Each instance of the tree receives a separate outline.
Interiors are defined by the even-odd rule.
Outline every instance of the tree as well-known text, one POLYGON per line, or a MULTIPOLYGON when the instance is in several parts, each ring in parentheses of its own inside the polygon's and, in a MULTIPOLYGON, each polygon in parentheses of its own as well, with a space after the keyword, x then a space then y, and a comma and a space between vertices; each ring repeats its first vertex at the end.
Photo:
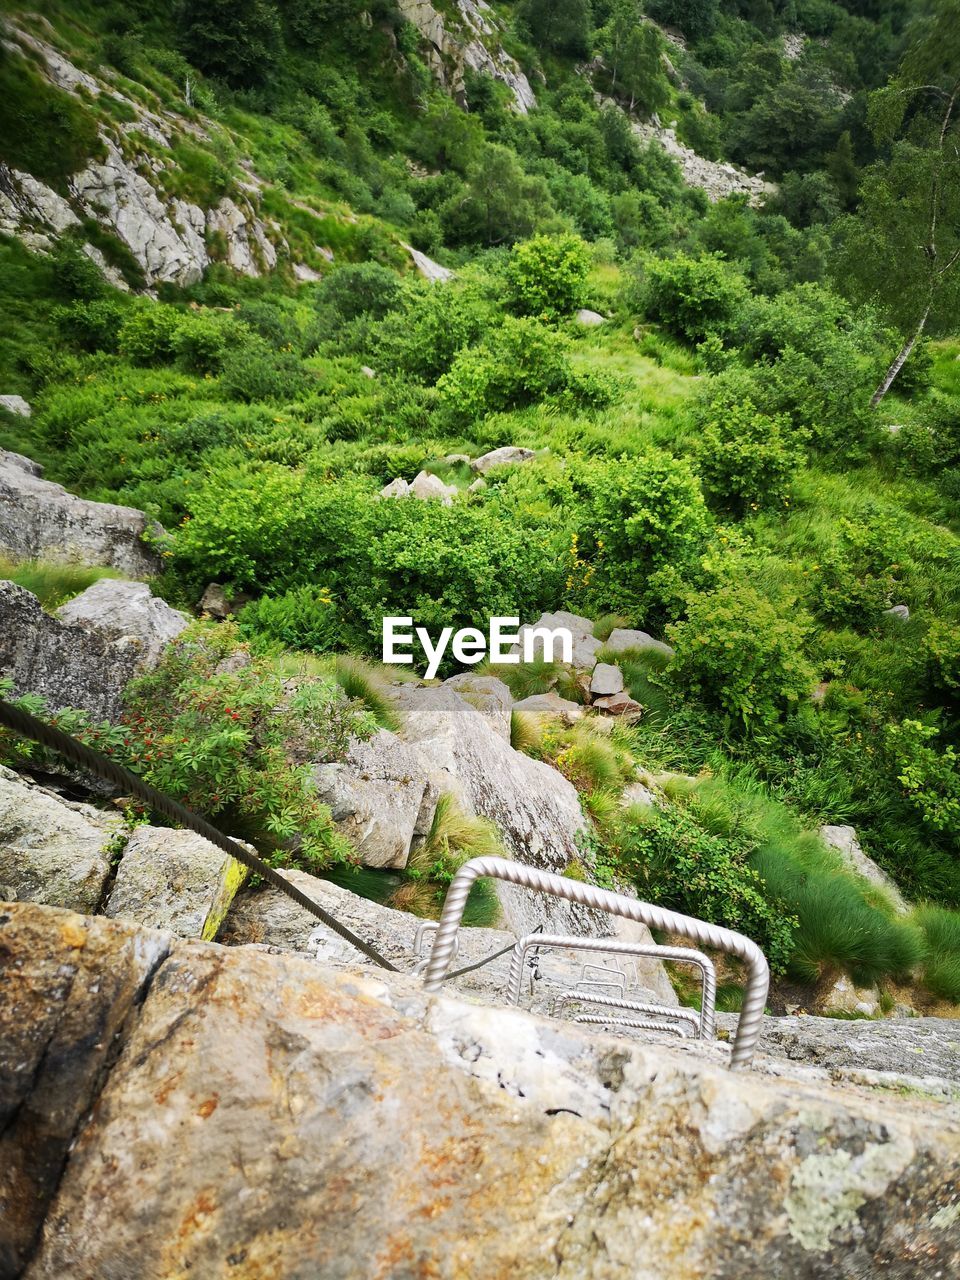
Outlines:
POLYGON ((920 35, 908 50, 892 83, 870 96, 870 121, 876 140, 890 144, 889 155, 866 170, 860 189, 860 209, 841 224, 840 268, 851 294, 878 304, 904 337, 904 342, 870 401, 875 408, 887 393, 928 325, 942 327, 955 323, 960 313, 960 0, 942 0, 935 13, 920 25, 920 35))
POLYGON ((276 8, 265 0, 182 0, 177 12, 178 43, 181 50, 191 63, 205 73, 239 86, 261 83, 275 64, 282 45, 280 20, 276 8))
POLYGON ((541 216, 552 208, 544 179, 527 175, 521 167, 514 152, 501 145, 490 144, 484 147, 478 159, 468 170, 468 188, 464 194, 457 193, 442 207, 441 216, 448 234, 460 241, 479 241, 492 246, 516 240, 530 234, 541 216))
POLYGON ((548 52, 568 55, 574 57, 586 57, 589 51, 592 28, 592 13, 590 0, 523 0, 518 15, 537 47, 548 52))
POLYGON ((598 34, 598 45, 611 78, 610 92, 629 98, 631 112, 637 106, 647 113, 655 111, 669 100, 669 91, 662 60, 664 41, 657 28, 644 20, 637 0, 616 0, 607 23, 598 34))

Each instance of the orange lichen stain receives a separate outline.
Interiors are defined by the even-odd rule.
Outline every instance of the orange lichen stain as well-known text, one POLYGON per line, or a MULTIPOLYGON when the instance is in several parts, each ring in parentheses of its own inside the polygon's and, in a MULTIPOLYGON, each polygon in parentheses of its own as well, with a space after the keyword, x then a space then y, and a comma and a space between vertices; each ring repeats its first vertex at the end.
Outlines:
POLYGON ((201 1103, 196 1112, 199 1117, 206 1120, 216 1109, 219 1104, 219 1094, 213 1093, 210 1098, 201 1103))
POLYGON ((162 1082, 154 1094, 155 1102, 159 1105, 163 1105, 167 1100, 170 1094, 176 1086, 182 1076, 182 1072, 174 1072, 167 1076, 162 1082))
POLYGON ((78 949, 85 947, 87 940, 87 933, 85 928, 79 923, 72 921, 65 921, 61 927, 61 937, 64 944, 68 947, 78 949))
POLYGON ((178 1232, 177 1239, 182 1242, 192 1235, 200 1233, 206 1229, 208 1225, 207 1221, 216 1210, 217 1206, 211 1191, 201 1191, 196 1197, 184 1218, 178 1232))

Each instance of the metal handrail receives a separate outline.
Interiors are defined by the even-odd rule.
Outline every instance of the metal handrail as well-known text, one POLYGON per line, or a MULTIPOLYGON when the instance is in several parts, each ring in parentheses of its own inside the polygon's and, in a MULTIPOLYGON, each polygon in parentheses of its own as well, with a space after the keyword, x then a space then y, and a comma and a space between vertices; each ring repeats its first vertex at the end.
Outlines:
POLYGON ((519 1002, 524 956, 527 950, 540 946, 623 955, 665 959, 693 965, 702 971, 702 987, 699 1038, 713 1040, 715 1032, 716 975, 713 963, 704 953, 691 949, 621 941, 609 939, 588 938, 571 935, 530 934, 518 940, 514 950, 508 982, 508 998, 513 1005, 519 1002))
POLYGON ((502 858, 482 857, 469 860, 456 874, 447 892, 439 925, 424 976, 424 988, 429 992, 439 992, 452 959, 454 945, 471 886, 479 877, 490 877, 546 893, 598 910, 643 923, 650 927, 691 939, 695 943, 732 954, 744 962, 747 969, 744 998, 730 1060, 732 1068, 749 1065, 759 1036, 769 984, 769 968, 762 951, 753 941, 739 933, 647 903, 502 858))
POLYGON ((692 1010, 681 1007, 673 1008, 643 1001, 618 1000, 610 996, 594 995, 576 990, 571 990, 560 993, 553 1002, 552 1011, 555 1017, 563 1005, 574 1003, 592 1004, 608 1008, 660 1017, 692 1026, 696 1037, 700 1039, 700 1021, 698 1015, 692 1010))
POLYGON ((603 1015, 592 1015, 585 1014, 576 1017, 574 1021, 578 1024, 589 1024, 647 1030, 676 1034, 683 1037, 683 1032, 679 1024, 652 1018, 624 1019, 603 1017, 603 1015))

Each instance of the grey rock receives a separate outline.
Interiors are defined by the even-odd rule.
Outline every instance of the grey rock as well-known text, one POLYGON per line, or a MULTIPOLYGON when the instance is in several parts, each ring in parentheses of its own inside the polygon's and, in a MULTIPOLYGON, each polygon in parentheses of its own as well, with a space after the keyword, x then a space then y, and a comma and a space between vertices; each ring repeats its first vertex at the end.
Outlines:
POLYGON ((513 697, 507 685, 497 677, 477 675, 471 672, 462 672, 443 682, 453 689, 482 715, 498 735, 509 742, 511 734, 511 713, 513 705, 513 697))
POLYGON ((187 617, 161 599, 154 597, 145 583, 103 578, 65 604, 56 612, 60 622, 114 634, 124 640, 133 640, 138 644, 142 665, 154 665, 167 645, 177 638, 189 624, 187 617))
POLYGON ((819 996, 816 1009, 821 1013, 830 1013, 861 1014, 871 1017, 880 1011, 880 993, 876 987, 858 988, 849 977, 841 975, 826 992, 819 996))
POLYGON ((451 279, 455 273, 450 269, 442 266, 431 259, 424 253, 401 241, 401 245, 408 253, 417 271, 423 278, 432 283, 445 282, 451 279))
MULTIPOLYGON (((511 652, 523 655, 524 639, 528 634, 532 636, 533 652, 536 657, 544 657, 547 653, 545 639, 535 633, 542 630, 553 631, 564 629, 570 632, 572 644, 570 665, 576 670, 591 671, 596 664, 596 655, 603 646, 593 635, 593 624, 590 620, 562 611, 543 613, 535 623, 520 628, 520 642, 511 648, 511 652)), ((561 660, 562 646, 558 643, 554 645, 553 652, 556 660, 561 660)))
POLYGON ((908 606, 904 604, 897 604, 883 611, 884 616, 890 617, 903 622, 909 621, 910 616, 910 611, 908 606))
POLYGON ((225 1263, 295 1280, 415 1275, 425 1259, 435 1275, 567 1280, 688 1280, 693 1276, 763 1280, 832 1280, 888 1273, 904 1280, 955 1274, 960 1265, 956 1172, 960 1159, 960 1111, 949 1097, 923 1088, 881 1091, 867 1073, 835 1084, 824 1071, 800 1065, 731 1073, 700 1050, 613 1037, 524 1013, 424 993, 415 979, 372 971, 339 972, 299 956, 167 939, 163 934, 16 903, 3 914, 3 953, 21 979, 3 1005, 3 1063, 12 1074, 15 1127, 4 1134, 3 1174, 37 1164, 37 1133, 77 1131, 56 1149, 55 1174, 30 1194, 16 1182, 16 1222, 42 1228, 26 1278, 222 1275, 225 1263), (168 953, 142 982, 132 957, 160 954, 168 953), (63 996, 61 971, 69 965, 76 976, 63 996), (128 990, 143 1000, 134 1019, 128 990))
POLYGON ((367 742, 352 742, 344 761, 314 766, 313 774, 320 799, 329 806, 338 828, 354 845, 364 866, 402 868, 406 866, 415 837, 427 835, 439 793, 417 753, 391 732, 381 729, 367 742))
POLYGON ((12 414, 19 416, 28 417, 32 417, 32 409, 30 405, 22 396, 15 394, 0 395, 0 408, 12 414))
POLYGON ((121 816, 106 814, 91 806, 71 802, 0 765, 0 879, 9 897, 87 912, 97 911, 110 873, 110 847, 112 838, 124 829, 121 816))
POLYGON ((420 471, 409 486, 409 496, 422 500, 431 500, 438 499, 446 506, 451 506, 453 499, 458 493, 456 485, 447 485, 438 477, 425 471, 420 471))
POLYGON ((372 379, 377 376, 375 371, 369 365, 361 365, 361 372, 366 378, 372 379))
POLYGON ((625 807, 636 805, 647 807, 654 806, 657 802, 655 794, 645 783, 639 781, 626 785, 621 794, 621 804, 625 807))
POLYGON ((487 488, 487 481, 482 477, 478 477, 467 486, 467 493, 477 493, 487 488))
POLYGON ((237 890, 246 876, 246 868, 216 846, 192 831, 141 826, 135 829, 124 849, 104 912, 107 917, 119 918, 142 925, 169 930, 179 937, 213 939, 237 890))
POLYGON ((453 453, 445 456, 444 461, 450 464, 468 464, 472 461, 468 454, 460 453, 453 453))
POLYGON ((410 496, 410 486, 408 482, 401 478, 396 478, 381 489, 379 496, 383 498, 397 498, 410 496))
POLYGON ((621 693, 624 688, 624 678, 618 666, 612 664, 599 662, 593 667, 590 688, 591 694, 601 697, 608 697, 621 693))
POLYGON ((593 709, 604 713, 609 716, 625 717, 629 719, 636 719, 642 715, 643 707, 626 692, 622 691, 614 695, 595 697, 592 704, 593 709))
POLYGON ((611 653, 620 653, 631 650, 638 651, 651 650, 662 653, 666 656, 673 656, 674 652, 673 648, 664 642, 656 639, 642 630, 621 628, 616 628, 611 633, 604 646, 611 653))
POLYGON ((848 869, 881 891, 891 904, 898 915, 907 915, 911 908, 894 882, 861 848, 856 830, 853 826, 837 825, 822 825, 819 830, 820 837, 831 847, 838 851, 848 869))
POLYGON ((536 456, 534 450, 513 446, 504 446, 488 452, 470 462, 471 471, 483 475, 495 467, 506 465, 516 465, 531 460, 536 456))
POLYGON ((607 322, 607 318, 593 310, 583 308, 577 311, 575 319, 578 324, 584 327, 595 327, 603 325, 607 322))
POLYGON ((44 480, 24 466, 22 456, 0 451, 0 553, 17 560, 44 559, 48 561, 112 567, 131 576, 149 576, 160 571, 161 558, 141 540, 149 529, 160 531, 141 511, 126 507, 88 501, 69 493, 59 485, 44 480))
POLYGON ((224 587, 220 584, 211 582, 207 585, 199 602, 199 610, 201 614, 206 614, 219 621, 225 620, 236 612, 236 605, 227 595, 224 587))
POLYGON ((580 704, 560 697, 555 691, 544 694, 532 695, 517 702, 514 707, 519 711, 535 715, 548 720, 557 720, 570 727, 584 716, 584 709, 580 704))

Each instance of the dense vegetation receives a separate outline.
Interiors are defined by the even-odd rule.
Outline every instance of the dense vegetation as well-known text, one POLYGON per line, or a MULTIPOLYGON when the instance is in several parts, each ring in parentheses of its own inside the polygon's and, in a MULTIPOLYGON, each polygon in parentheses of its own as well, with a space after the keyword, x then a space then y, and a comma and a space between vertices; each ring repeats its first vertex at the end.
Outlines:
MULTIPOLYGON (((227 191, 245 154, 289 216, 293 200, 341 202, 367 218, 347 225, 319 284, 297 287, 285 271, 251 282, 214 265, 200 284, 150 300, 112 291, 68 236, 48 258, 0 240, 2 387, 29 395, 35 417, 0 419, 0 444, 32 455, 77 493, 146 508, 170 531, 162 593, 191 608, 212 579, 249 598, 236 625, 260 666, 217 684, 201 724, 189 700, 215 664, 202 642, 188 671, 166 671, 137 694, 137 715, 165 706, 157 737, 222 736, 224 706, 265 707, 283 650, 378 657, 382 615, 409 612, 430 629, 561 608, 666 635, 677 651, 670 663, 628 654, 622 665, 644 718, 611 737, 514 723, 517 744, 556 763, 581 789, 596 828, 587 860, 633 877, 648 897, 743 928, 763 941, 775 964, 807 982, 840 969, 867 983, 926 964, 930 990, 960 1000, 960 734, 960 395, 958 178, 951 96, 960 74, 956 4, 654 0, 647 14, 687 38, 679 48, 629 0, 500 4, 510 52, 536 71, 537 109, 518 115, 503 84, 468 75, 466 111, 435 86, 412 30, 388 0, 195 1, 170 13, 136 1, 45 6, 79 53, 184 109, 183 95, 219 125, 211 147, 180 156, 185 191, 227 191), (629 110, 677 121, 678 136, 705 155, 729 157, 778 181, 778 192, 759 210, 736 196, 712 204, 630 128, 629 110), (841 873, 811 830, 820 822, 854 823, 867 850, 924 909, 905 924, 841 873), (662 812, 620 811, 615 799, 635 766, 696 776, 662 812), (379 499, 382 485, 426 468, 462 490, 454 505, 379 499), (536 449, 534 462, 493 472, 478 491, 466 466, 446 459, 511 443, 536 449), (451 283, 427 285, 405 268, 399 236, 458 270, 451 283), (908 349, 889 393, 870 406, 896 355, 908 349), (573 322, 582 305, 611 317, 599 330, 573 322), (801 31, 809 38, 792 57, 783 39, 801 31)), ((282 760, 254 760, 238 738, 229 784, 293 787, 275 821, 265 795, 261 825, 280 837, 299 821, 313 860, 344 856, 282 760)), ((375 689, 354 689, 327 657, 308 708, 357 729, 377 718, 375 689)), ((450 850, 478 848, 491 836, 446 813, 412 879, 449 874, 450 850)), ((86 125, 35 85, 33 100, 5 92, 3 108, 59 118, 79 147, 86 125)), ((213 813, 228 802, 221 767, 195 772, 190 800, 213 813)), ((9 160, 57 181, 41 127, 9 160)), ((511 671, 531 692, 563 673, 511 671)), ((177 789, 176 762, 151 762, 154 778, 177 789)), ((121 742, 127 762, 143 764, 144 741, 121 742)))

